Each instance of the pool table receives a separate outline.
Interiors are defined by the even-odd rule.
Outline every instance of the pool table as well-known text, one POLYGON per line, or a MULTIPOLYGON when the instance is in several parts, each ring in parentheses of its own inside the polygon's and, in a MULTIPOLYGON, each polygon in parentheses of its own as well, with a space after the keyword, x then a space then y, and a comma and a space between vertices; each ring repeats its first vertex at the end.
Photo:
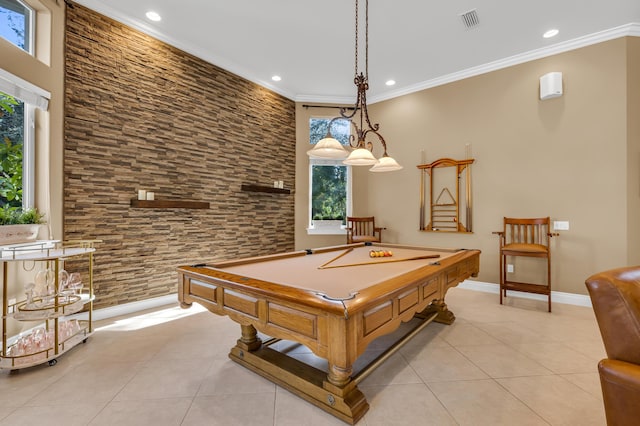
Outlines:
POLYGON ((432 320, 450 325, 456 318, 444 302, 446 290, 479 272, 479 250, 431 248, 375 243, 360 243, 212 263, 178 267, 178 298, 182 307, 189 307, 195 301, 213 313, 227 316, 241 325, 241 336, 229 354, 231 359, 278 384, 348 423, 355 424, 370 407, 357 385, 372 370, 432 320), (418 317, 420 326, 413 329, 366 368, 354 375, 353 364, 374 339, 392 332, 408 321, 415 322, 418 317), (317 356, 326 360, 328 366, 325 372, 272 348, 272 343, 280 340, 296 342, 305 346, 317 356), (387 256, 371 257, 370 251, 387 252, 387 256), (257 331, 272 338, 261 340, 257 331))

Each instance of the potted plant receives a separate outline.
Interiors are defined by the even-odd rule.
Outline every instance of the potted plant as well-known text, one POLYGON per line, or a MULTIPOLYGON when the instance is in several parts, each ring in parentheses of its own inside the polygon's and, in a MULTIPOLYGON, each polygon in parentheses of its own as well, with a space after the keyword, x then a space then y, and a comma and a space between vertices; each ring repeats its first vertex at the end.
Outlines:
POLYGON ((0 210, 0 245, 14 244, 19 243, 28 242, 36 239, 41 225, 43 222, 43 214, 39 213, 35 208, 22 209, 5 205, 0 210))

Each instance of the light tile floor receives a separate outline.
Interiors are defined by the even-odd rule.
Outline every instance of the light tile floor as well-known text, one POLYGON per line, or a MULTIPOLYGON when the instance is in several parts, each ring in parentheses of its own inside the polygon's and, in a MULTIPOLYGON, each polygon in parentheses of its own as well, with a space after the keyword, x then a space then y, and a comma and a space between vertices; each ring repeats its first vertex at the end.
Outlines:
MULTIPOLYGON (((509 297, 506 305, 498 305, 498 295, 454 288, 447 295, 448 307, 458 316, 454 325, 430 324, 359 385, 372 407, 358 425, 606 425, 596 364, 605 354, 592 309, 554 303, 554 313, 546 313, 546 302, 509 297)), ((187 310, 171 307, 95 323, 97 331, 86 343, 61 356, 54 367, 42 366, 14 372, 0 371, 0 425, 226 425, 344 425, 339 420, 229 360, 226 355, 239 336, 239 327, 230 319, 212 314, 195 305, 187 310)), ((322 360, 314 359, 304 347, 291 349, 300 358, 322 366, 322 360)), ((371 346, 371 353, 379 352, 384 344, 375 341, 371 346)))

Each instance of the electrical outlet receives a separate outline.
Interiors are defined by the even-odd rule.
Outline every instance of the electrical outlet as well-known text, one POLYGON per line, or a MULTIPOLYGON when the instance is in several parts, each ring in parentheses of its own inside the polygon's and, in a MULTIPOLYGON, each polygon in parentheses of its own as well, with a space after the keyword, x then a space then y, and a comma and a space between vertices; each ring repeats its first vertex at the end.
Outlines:
POLYGON ((512 264, 507 264, 507 272, 510 273, 514 273, 514 265, 512 264))

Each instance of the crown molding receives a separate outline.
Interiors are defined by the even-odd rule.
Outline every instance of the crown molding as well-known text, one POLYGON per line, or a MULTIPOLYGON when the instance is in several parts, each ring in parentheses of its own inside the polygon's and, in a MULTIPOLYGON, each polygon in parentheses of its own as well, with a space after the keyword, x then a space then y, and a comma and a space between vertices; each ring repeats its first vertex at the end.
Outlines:
MULTIPOLYGON (((456 72, 391 91, 379 96, 372 95, 368 97, 368 103, 372 104, 479 75, 527 62, 618 38, 628 36, 640 37, 640 23, 630 23, 624 25, 527 52, 456 72)), ((255 76, 251 71, 224 57, 218 56, 210 52, 187 45, 163 33, 143 20, 135 19, 122 14, 101 1, 95 0, 76 0, 77 3, 179 49, 236 75, 270 90, 296 102, 349 104, 354 102, 353 97, 319 95, 297 94, 283 89, 255 76)))
POLYGON ((378 96, 370 96, 370 104, 387 100, 442 85, 498 70, 531 61, 592 45, 619 38, 629 36, 640 37, 640 23, 631 23, 577 38, 543 48, 537 49, 460 71, 429 80, 378 96))

